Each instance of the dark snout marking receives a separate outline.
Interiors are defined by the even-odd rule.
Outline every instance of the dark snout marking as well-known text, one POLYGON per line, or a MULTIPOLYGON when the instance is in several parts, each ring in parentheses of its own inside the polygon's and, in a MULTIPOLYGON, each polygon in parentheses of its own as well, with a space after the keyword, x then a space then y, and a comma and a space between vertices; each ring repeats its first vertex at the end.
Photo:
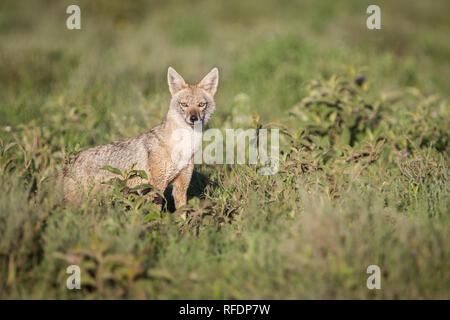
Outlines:
POLYGON ((200 118, 200 109, 195 107, 192 107, 188 109, 188 112, 189 120, 192 122, 198 121, 200 118))

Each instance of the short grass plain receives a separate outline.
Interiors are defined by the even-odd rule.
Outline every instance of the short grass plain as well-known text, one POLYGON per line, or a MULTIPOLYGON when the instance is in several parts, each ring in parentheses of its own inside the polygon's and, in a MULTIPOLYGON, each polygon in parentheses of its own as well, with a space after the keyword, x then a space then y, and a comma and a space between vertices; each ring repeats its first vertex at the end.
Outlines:
POLYGON ((450 299, 450 249, 448 164, 450 64, 450 26, 448 1, 376 1, 381 8, 382 30, 367 30, 366 25, 368 1, 134 1, 1 1, 0 12, 0 299, 113 299, 450 299), (220 68, 220 83, 216 99, 217 107, 209 128, 280 128, 280 169, 276 175, 262 176, 255 165, 196 165, 189 192, 189 205, 177 212, 161 211, 146 198, 115 191, 101 201, 73 207, 63 201, 53 179, 69 155, 85 148, 137 135, 160 123, 170 102, 165 73, 170 64, 192 84, 214 66, 220 68), (81 7, 82 30, 66 30, 66 6, 76 3, 81 7), (66 289, 66 268, 73 263, 82 269, 80 290, 66 289), (369 290, 366 286, 368 265, 378 265, 381 270, 381 290, 369 290), (185 211, 189 215, 185 223, 178 216, 185 211))

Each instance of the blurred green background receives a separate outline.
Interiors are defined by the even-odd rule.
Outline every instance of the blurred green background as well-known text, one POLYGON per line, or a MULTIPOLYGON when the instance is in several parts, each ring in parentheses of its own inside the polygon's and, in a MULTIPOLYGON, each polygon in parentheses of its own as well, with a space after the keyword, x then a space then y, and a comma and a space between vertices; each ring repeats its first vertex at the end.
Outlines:
MULTIPOLYGON (((68 14, 64 13, 70 1, 41 1, 2 1, 0 17, 0 75, 1 93, 0 125, 12 125, 31 120, 45 121, 46 115, 42 109, 60 94, 72 102, 78 99, 89 99, 96 111, 105 115, 105 122, 113 112, 121 116, 136 114, 134 106, 161 95, 160 109, 165 108, 169 96, 165 80, 167 67, 171 65, 189 81, 195 82, 215 65, 220 68, 220 90, 217 97, 219 118, 230 114, 236 95, 244 92, 249 98, 248 105, 265 119, 272 120, 274 107, 282 111, 294 106, 305 94, 298 88, 306 81, 352 71, 366 75, 372 90, 405 86, 414 86, 426 91, 433 91, 447 94, 450 86, 450 47, 448 36, 450 29, 448 1, 381 1, 382 30, 367 30, 366 25, 368 1, 135 1, 131 3, 120 1, 77 1, 81 9, 82 30, 68 30, 65 25, 68 14)), ((159 119, 163 111, 154 118, 159 119)))

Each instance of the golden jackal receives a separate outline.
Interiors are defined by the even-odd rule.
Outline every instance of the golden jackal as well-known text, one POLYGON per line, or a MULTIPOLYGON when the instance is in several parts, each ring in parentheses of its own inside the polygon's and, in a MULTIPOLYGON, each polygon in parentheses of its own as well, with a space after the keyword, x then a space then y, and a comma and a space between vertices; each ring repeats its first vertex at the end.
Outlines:
POLYGON ((180 148, 180 141, 174 134, 177 130, 192 135, 194 134, 194 123, 196 129, 200 123, 202 127, 206 124, 215 109, 214 96, 217 90, 219 76, 217 67, 213 69, 196 85, 187 85, 184 80, 173 68, 169 67, 168 72, 168 83, 171 96, 170 105, 166 116, 162 124, 139 136, 84 150, 71 159, 63 175, 65 198, 71 202, 78 202, 80 191, 93 183, 95 189, 102 188, 102 183, 114 177, 112 173, 101 168, 107 165, 124 171, 136 163, 134 170, 144 170, 150 181, 144 181, 140 178, 135 178, 128 182, 130 187, 144 183, 148 183, 163 191, 168 185, 173 185, 173 194, 176 208, 186 204, 187 197, 186 193, 190 182, 194 166, 193 159, 194 152, 193 147, 189 149, 187 161, 173 156, 174 149, 180 148))

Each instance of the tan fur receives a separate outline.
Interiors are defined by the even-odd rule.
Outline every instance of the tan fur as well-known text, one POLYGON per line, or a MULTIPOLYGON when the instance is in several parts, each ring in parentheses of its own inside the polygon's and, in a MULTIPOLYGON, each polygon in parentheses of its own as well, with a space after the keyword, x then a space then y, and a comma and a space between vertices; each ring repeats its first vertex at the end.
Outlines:
MULTIPOLYGON (((195 116, 202 121, 203 128, 210 118, 215 108, 214 96, 218 85, 218 71, 216 67, 206 75, 200 83, 194 86, 187 85, 182 77, 173 69, 169 66, 168 73, 168 84, 172 96, 168 112, 162 124, 139 136, 118 141, 84 150, 75 156, 64 171, 63 177, 65 198, 72 203, 77 203, 83 192, 88 188, 92 188, 91 192, 97 192, 108 186, 102 183, 114 177, 112 173, 101 169, 105 164, 123 171, 128 169, 136 162, 135 170, 145 170, 149 178, 149 183, 162 191, 169 185, 173 185, 173 194, 176 208, 186 204, 186 192, 190 182, 193 170, 193 150, 189 155, 190 159, 182 163, 172 159, 172 152, 179 142, 173 136, 173 132, 179 129, 188 130, 189 134, 193 134, 193 123, 190 117, 195 116)), ((147 183, 140 178, 136 178, 129 182, 129 188, 142 183, 147 183)))

